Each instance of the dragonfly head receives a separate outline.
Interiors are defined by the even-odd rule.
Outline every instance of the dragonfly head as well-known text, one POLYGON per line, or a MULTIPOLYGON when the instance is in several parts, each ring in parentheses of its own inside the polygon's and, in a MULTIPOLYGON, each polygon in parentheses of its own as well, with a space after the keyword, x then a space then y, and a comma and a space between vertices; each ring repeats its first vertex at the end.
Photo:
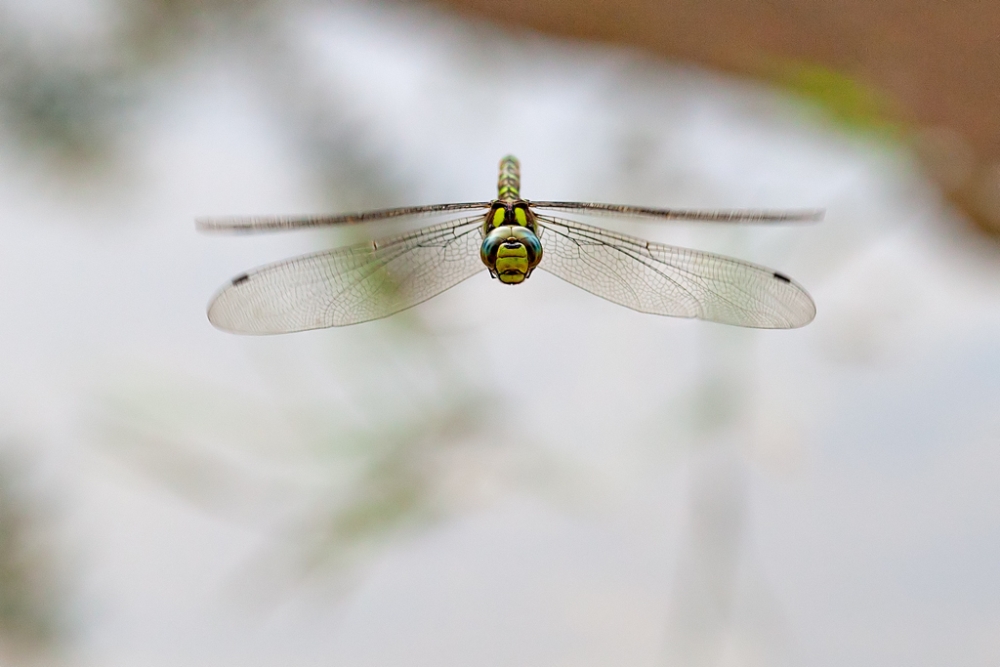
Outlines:
POLYGON ((542 246, 536 234, 529 228, 516 225, 503 225, 489 231, 481 247, 481 258, 493 277, 506 284, 518 284, 526 280, 542 258, 542 246))

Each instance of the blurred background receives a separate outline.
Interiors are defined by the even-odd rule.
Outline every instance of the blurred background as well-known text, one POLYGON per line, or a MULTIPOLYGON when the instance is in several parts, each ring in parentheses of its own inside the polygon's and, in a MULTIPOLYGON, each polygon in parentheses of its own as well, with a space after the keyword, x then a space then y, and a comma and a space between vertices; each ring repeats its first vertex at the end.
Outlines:
POLYGON ((996 665, 1000 658, 1000 141, 1000 5, 969 2, 653 2, 649 0, 372 2, 283 0, 0 0, 0 665, 78 666, 465 665, 996 665), (789 273, 810 290, 819 308, 815 323, 796 331, 756 331, 643 315, 612 305, 540 272, 518 289, 500 289, 483 274, 402 315, 354 327, 267 338, 232 337, 210 327, 204 309, 215 289, 248 268, 301 253, 404 230, 395 222, 359 229, 248 237, 199 236, 192 220, 201 215, 333 212, 493 198, 499 157, 520 157, 524 197, 702 208, 826 207, 824 222, 763 228, 606 223, 642 237, 735 255, 789 273))

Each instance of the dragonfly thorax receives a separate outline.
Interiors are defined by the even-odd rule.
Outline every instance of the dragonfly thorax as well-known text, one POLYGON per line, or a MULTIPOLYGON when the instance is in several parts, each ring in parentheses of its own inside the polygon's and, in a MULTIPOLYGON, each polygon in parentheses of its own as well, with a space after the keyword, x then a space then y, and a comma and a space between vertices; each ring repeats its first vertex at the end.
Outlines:
POLYGON ((487 233, 481 247, 481 258, 493 277, 506 284, 519 284, 529 277, 542 258, 542 246, 534 230, 526 226, 514 225, 502 225, 493 228, 487 233))
POLYGON ((485 225, 487 234, 491 229, 506 225, 514 225, 528 228, 536 232, 535 217, 527 201, 520 199, 514 200, 495 200, 491 203, 491 207, 485 225))

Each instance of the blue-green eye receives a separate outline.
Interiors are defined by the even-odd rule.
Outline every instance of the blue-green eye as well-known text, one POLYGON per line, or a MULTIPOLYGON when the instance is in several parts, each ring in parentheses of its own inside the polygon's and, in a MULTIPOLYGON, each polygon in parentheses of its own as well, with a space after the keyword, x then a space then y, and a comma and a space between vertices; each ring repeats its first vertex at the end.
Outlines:
POLYGON ((536 234, 529 229, 523 227, 516 228, 520 233, 517 235, 519 239, 527 248, 532 268, 541 260, 543 250, 541 243, 536 234))

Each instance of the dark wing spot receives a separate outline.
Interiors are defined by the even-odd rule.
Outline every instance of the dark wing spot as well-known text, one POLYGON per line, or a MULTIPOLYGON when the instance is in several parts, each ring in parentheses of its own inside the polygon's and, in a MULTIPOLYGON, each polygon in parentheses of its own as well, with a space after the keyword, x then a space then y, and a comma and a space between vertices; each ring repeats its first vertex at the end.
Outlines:
POLYGON ((242 274, 232 280, 232 285, 235 286, 240 284, 248 280, 249 278, 248 274, 242 274))
POLYGON ((775 278, 786 283, 791 283, 791 279, 782 274, 775 272, 774 271, 773 275, 775 278))

